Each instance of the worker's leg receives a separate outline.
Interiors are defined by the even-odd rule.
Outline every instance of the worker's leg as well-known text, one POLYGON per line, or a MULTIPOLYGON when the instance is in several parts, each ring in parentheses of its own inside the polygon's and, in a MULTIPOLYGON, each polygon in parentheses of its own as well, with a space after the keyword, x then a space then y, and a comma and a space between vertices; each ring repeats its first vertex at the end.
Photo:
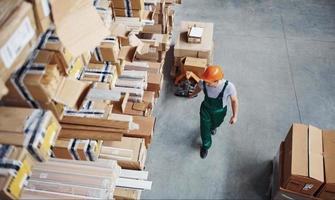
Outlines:
POLYGON ((209 113, 203 104, 201 105, 200 114, 200 127, 201 131, 202 147, 203 148, 207 150, 211 147, 212 142, 211 135, 211 124, 212 124, 210 115, 209 113))
POLYGON ((214 130, 221 125, 224 120, 225 117, 227 112, 227 106, 223 107, 225 108, 222 108, 215 110, 211 113, 211 119, 212 123, 211 126, 211 130, 214 130))

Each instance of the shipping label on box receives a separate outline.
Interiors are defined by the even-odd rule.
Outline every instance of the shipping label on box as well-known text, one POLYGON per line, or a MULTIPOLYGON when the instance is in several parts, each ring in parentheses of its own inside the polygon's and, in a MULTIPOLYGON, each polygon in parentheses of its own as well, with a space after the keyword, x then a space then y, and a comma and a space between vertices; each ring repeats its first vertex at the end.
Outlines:
POLYGON ((31 22, 27 16, 22 22, 17 29, 4 45, 0 48, 0 53, 2 60, 4 63, 4 65, 7 69, 11 67, 15 60, 21 52, 23 49, 34 36, 35 35, 35 31, 32 26, 31 22))

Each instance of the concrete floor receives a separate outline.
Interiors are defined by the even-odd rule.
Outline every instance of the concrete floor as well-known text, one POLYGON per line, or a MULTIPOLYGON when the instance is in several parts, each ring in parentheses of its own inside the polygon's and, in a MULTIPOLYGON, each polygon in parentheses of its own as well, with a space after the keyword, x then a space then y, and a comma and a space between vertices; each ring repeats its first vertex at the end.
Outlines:
POLYGON ((199 158, 199 108, 203 95, 193 99, 178 98, 173 95, 174 89, 168 74, 156 110, 157 121, 153 143, 150 147, 147 164, 147 169, 153 182, 152 190, 144 192, 142 198, 149 199, 266 199, 271 169, 271 160, 278 149, 280 143, 284 138, 292 122, 309 123, 322 128, 335 128, 335 1, 329 0, 183 0, 183 4, 176 9, 176 32, 181 20, 194 20, 215 22, 215 53, 214 62, 223 65, 227 79, 233 82, 237 87, 240 103, 240 110, 238 123, 232 127, 225 122, 214 137, 213 145, 206 160, 199 158))

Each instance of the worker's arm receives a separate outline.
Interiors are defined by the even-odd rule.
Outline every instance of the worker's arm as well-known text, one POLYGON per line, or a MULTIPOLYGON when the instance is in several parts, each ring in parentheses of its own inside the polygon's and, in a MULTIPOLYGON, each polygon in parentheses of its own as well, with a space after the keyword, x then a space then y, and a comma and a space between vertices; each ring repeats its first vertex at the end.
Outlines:
POLYGON ((191 98, 195 96, 200 92, 201 92, 202 89, 199 87, 199 84, 197 84, 193 92, 189 94, 190 99, 191 98))
POLYGON ((233 114, 230 120, 230 124, 235 124, 237 122, 238 114, 238 100, 237 96, 230 96, 231 102, 232 112, 233 114))

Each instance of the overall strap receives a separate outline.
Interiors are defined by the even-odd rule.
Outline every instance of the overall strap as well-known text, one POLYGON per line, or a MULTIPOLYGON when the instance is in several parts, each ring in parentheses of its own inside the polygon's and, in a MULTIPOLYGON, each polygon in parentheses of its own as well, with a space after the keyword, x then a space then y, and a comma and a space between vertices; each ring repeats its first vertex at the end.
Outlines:
POLYGON ((207 92, 207 88, 206 87, 205 81, 201 82, 203 83, 203 89, 205 96, 208 96, 207 92))
POLYGON ((218 98, 223 98, 223 95, 226 88, 228 84, 228 80, 226 80, 223 88, 221 92, 219 93, 218 98))

